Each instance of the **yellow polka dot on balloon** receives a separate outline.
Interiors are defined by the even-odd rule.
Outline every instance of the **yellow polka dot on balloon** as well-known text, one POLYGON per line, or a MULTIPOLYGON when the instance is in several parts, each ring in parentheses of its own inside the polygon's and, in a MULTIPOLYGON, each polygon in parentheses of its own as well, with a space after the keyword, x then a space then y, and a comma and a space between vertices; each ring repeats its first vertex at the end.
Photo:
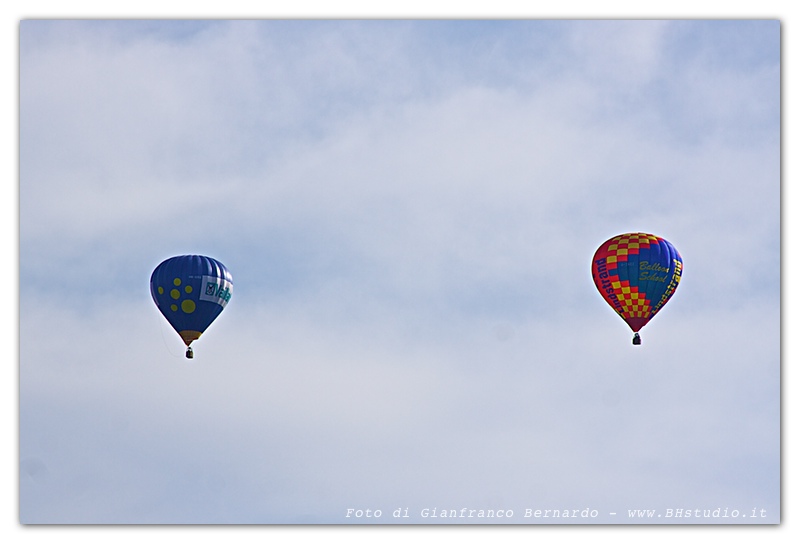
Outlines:
POLYGON ((179 290, 175 289, 172 289, 170 293, 170 295, 173 299, 177 300, 180 296, 180 294, 179 290))
POLYGON ((184 289, 186 293, 191 293, 192 291, 192 286, 188 285, 184 289))
POLYGON ((170 307, 172 311, 177 311, 178 307, 176 306, 178 305, 172 304, 170 307))
POLYGON ((182 302, 181 305, 182 310, 186 313, 192 313, 195 309, 195 305, 194 301, 190 300, 187 299, 182 302))
POLYGON ((180 278, 176 278, 173 280, 173 284, 176 286, 177 286, 181 285, 181 281, 180 278))
POLYGON ((163 287, 158 286, 160 287, 158 287, 158 293, 163 295, 164 291, 163 287))

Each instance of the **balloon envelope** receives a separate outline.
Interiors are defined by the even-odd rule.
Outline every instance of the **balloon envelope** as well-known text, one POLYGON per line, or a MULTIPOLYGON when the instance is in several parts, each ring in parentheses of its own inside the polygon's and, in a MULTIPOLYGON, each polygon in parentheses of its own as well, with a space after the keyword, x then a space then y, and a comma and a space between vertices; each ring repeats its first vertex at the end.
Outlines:
POLYGON ((673 295, 681 278, 683 263, 679 254, 672 244, 666 240, 655 235, 643 233, 627 233, 613 237, 602 244, 595 253, 592 264, 592 273, 595 284, 605 300, 626 322, 635 334, 656 315, 673 295))
POLYGON ((223 264, 213 258, 197 255, 184 255, 170 258, 158 265, 151 275, 150 288, 153 299, 161 312, 184 341, 187 347, 203 333, 222 311, 230 299, 233 288, 231 274, 223 264))

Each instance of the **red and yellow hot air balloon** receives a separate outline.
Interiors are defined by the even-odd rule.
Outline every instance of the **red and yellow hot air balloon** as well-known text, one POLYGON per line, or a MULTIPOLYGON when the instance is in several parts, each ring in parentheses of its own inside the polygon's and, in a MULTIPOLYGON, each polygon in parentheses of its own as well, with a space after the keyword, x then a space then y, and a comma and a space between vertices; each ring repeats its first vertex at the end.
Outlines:
POLYGON ((634 332, 633 344, 638 345, 642 342, 638 331, 658 313, 673 295, 680 281, 683 269, 683 262, 681 256, 672 244, 663 238, 648 233, 627 233, 613 237, 602 244, 595 253, 592 263, 592 275, 599 292, 610 306, 621 316, 634 332))

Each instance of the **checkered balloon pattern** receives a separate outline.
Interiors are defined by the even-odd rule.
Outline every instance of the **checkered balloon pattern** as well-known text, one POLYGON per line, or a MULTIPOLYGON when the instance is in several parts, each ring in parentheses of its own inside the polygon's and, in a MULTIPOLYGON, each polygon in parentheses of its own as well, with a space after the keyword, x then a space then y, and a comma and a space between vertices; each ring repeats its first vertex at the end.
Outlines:
POLYGON ((655 235, 643 233, 628 233, 616 236, 608 240, 599 247, 594 256, 592 264, 592 275, 597 288, 606 301, 628 324, 633 331, 637 332, 659 312, 674 293, 680 281, 683 265, 680 255, 671 243, 655 235))

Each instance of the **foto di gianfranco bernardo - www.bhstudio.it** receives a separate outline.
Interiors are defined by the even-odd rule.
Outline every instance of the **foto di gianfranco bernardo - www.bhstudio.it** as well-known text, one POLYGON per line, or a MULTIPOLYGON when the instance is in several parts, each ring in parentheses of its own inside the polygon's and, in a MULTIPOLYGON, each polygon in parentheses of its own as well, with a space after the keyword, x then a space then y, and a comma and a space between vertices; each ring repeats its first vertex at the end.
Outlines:
POLYGON ((750 524, 767 522, 767 510, 759 507, 741 508, 725 507, 703 508, 624 509, 605 511, 588 507, 576 509, 549 509, 541 508, 501 509, 473 508, 466 507, 452 508, 427 507, 416 509, 405 507, 387 509, 371 508, 346 508, 342 521, 346 523, 548 523, 611 523, 615 524, 628 523, 743 523, 750 524))

